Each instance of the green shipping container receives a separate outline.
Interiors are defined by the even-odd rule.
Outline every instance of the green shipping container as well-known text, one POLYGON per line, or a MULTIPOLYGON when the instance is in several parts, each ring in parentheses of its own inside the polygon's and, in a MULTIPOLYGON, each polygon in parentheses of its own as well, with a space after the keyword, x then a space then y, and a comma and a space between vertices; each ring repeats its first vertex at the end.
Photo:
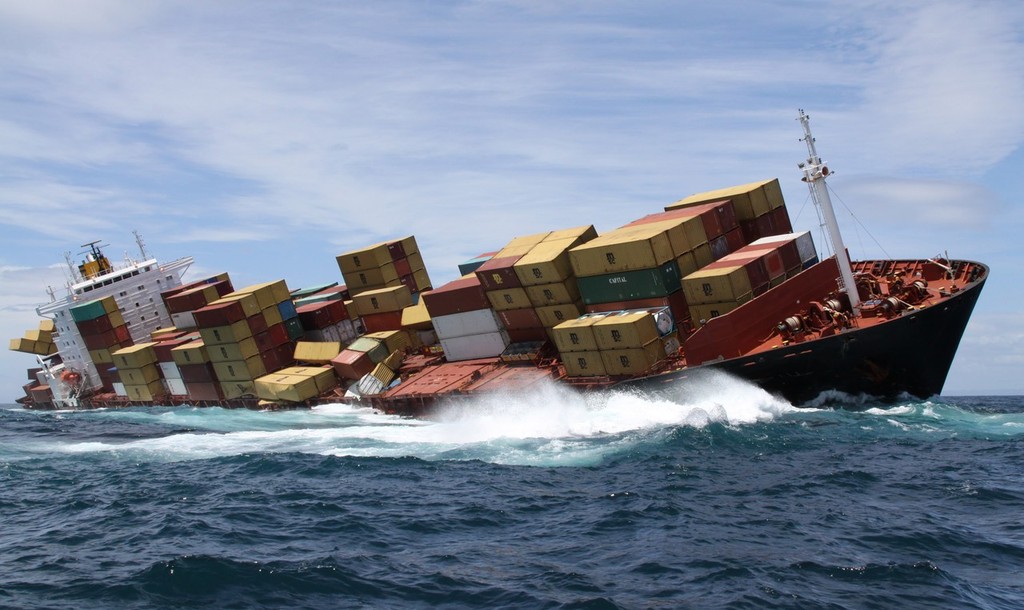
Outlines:
POLYGON ((668 296, 681 288, 681 278, 678 263, 674 260, 655 268, 576 278, 584 304, 589 305, 668 296))
POLYGON ((296 341, 304 337, 304 331, 299 318, 294 317, 283 321, 283 322, 287 331, 288 336, 291 341, 296 341))
POLYGON ((70 311, 75 322, 81 322, 94 320, 108 314, 103 304, 102 300, 94 300, 72 307, 70 311))

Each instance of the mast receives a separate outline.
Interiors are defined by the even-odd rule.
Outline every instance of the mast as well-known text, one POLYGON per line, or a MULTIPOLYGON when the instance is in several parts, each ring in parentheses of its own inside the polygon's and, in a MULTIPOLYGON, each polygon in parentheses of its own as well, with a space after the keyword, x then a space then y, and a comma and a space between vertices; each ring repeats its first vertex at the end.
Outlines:
POLYGON ((830 198, 825 180, 830 171, 818 155, 809 125, 809 116, 800 108, 798 118, 804 130, 803 140, 809 149, 807 162, 798 164, 804 175, 803 181, 807 182, 813 202, 822 211, 828 233, 834 249, 842 280, 843 288, 848 296, 854 315, 859 313, 861 301, 856 287, 850 262, 838 225, 830 198))

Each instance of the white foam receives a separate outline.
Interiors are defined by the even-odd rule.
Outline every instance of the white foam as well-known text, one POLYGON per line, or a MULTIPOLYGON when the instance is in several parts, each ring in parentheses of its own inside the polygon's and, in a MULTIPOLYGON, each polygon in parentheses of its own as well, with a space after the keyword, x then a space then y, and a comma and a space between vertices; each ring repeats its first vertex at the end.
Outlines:
POLYGON ((341 456, 414 457, 425 459, 477 459, 498 463, 552 465, 597 463, 608 455, 648 441, 660 431, 682 426, 700 428, 713 424, 739 426, 768 421, 798 409, 752 385, 715 372, 687 385, 686 392, 654 396, 632 391, 616 391, 581 393, 551 383, 529 391, 472 398, 440 407, 433 420, 418 420, 382 414, 365 408, 339 404, 298 411, 273 412, 215 409, 175 409, 148 416, 158 421, 203 430, 121 443, 84 442, 62 446, 60 450, 77 453, 108 452, 164 460, 191 460, 258 452, 294 452, 341 456))

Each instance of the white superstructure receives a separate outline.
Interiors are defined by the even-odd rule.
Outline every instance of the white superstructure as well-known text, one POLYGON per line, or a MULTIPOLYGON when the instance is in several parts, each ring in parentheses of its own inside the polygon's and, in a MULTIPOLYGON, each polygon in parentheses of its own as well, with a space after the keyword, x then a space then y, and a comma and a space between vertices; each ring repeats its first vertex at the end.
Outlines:
POLYGON ((156 258, 148 257, 140 239, 139 246, 144 260, 138 261, 127 258, 122 266, 110 265, 95 246, 80 268, 97 261, 97 257, 105 264, 100 267, 100 272, 87 277, 70 265, 72 276, 66 287, 66 296, 57 299, 51 292, 52 301, 35 309, 41 317, 53 319, 55 328, 54 340, 63 365, 51 365, 46 358, 39 358, 44 367, 39 382, 48 384, 53 392, 55 403, 75 407, 75 395, 69 395, 69 387, 61 381, 61 373, 67 369, 82 374, 81 390, 97 389, 101 384, 97 369, 81 336, 70 311, 75 306, 109 296, 114 298, 134 343, 147 342, 155 329, 173 326, 171 319, 159 294, 181 285, 181 278, 193 261, 193 257, 185 257, 166 263, 159 263, 156 258))

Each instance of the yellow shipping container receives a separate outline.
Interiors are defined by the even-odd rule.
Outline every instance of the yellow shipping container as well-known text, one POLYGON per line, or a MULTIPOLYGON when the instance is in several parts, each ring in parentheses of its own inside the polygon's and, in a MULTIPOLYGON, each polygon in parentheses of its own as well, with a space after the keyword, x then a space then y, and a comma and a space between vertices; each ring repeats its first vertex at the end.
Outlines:
POLYGON ((688 305, 696 305, 734 301, 749 300, 752 290, 746 268, 740 265, 710 269, 703 269, 684 277, 682 283, 688 305))
POLYGON ((518 256, 522 256, 526 254, 535 246, 540 243, 549 236, 551 232, 546 232, 529 235, 516 237, 507 243, 493 258, 500 258, 518 256))
POLYGON ((364 291, 353 297, 353 301, 360 316, 381 313, 400 311, 413 304, 412 294, 407 286, 399 284, 395 286, 364 291))
POLYGON ((676 261, 680 271, 680 276, 684 277, 700 269, 700 267, 697 263, 695 255, 692 251, 683 254, 676 258, 676 261))
POLYGON ((250 337, 236 343, 232 343, 213 345, 206 347, 210 362, 225 362, 239 360, 245 360, 259 354, 259 349, 254 339, 250 337))
POLYGON ((373 377, 382 383, 384 388, 387 388, 397 376, 395 372, 382 363, 377 364, 371 373, 369 373, 371 377, 373 377))
POLYGON ((217 379, 222 382, 233 381, 251 381, 266 374, 267 372, 259 355, 242 361, 237 361, 219 362, 213 363, 214 372, 217 379))
POLYGON ((112 296, 108 296, 101 299, 100 298, 100 302, 108 316, 113 313, 119 312, 119 308, 114 297, 112 296))
POLYGON ((399 276, 396 268, 393 263, 389 262, 379 267, 375 268, 363 269, 346 274, 343 276, 350 291, 355 288, 361 291, 371 289, 396 285, 399 281, 399 276))
POLYGON ((294 360, 301 362, 322 363, 327 363, 341 352, 341 342, 321 342, 299 341, 296 344, 294 354, 294 360))
POLYGON ((390 353, 390 354, 387 358, 383 360, 381 364, 383 364, 391 370, 396 371, 400 368, 405 356, 404 352, 397 350, 390 353))
POLYGON ((51 319, 42 319, 39 324, 39 329, 43 331, 50 332, 55 332, 55 322, 51 319))
POLYGON ((255 385, 253 380, 233 380, 231 381, 224 381, 220 382, 221 391, 226 399, 234 399, 255 396, 255 385))
POLYGON ((705 243, 694 248, 693 253, 698 269, 702 268, 711 263, 714 262, 714 256, 709 244, 705 243))
POLYGON ((290 299, 290 292, 284 279, 275 281, 257 284, 237 290, 224 297, 227 298, 235 297, 246 294, 250 294, 256 297, 260 310, 265 310, 277 304, 290 299))
POLYGON ((122 314, 120 310, 116 310, 107 314, 108 319, 112 327, 114 328, 125 325, 125 321, 122 314))
POLYGON ((568 352, 562 355, 562 362, 566 371, 566 375, 570 377, 581 377, 604 376, 607 374, 601 352, 597 351, 576 351, 572 352, 568 352))
POLYGON ((41 349, 36 342, 24 337, 19 337, 21 338, 10 339, 9 346, 9 350, 14 351, 31 354, 39 354, 37 350, 41 349))
POLYGON ((418 269, 414 268, 413 273, 413 277, 417 287, 420 292, 432 288, 431 280, 430 280, 428 272, 423 268, 418 269))
POLYGON ((532 308, 532 304, 523 288, 508 289, 489 291, 485 293, 494 310, 497 311, 506 311, 516 309, 521 309, 532 308))
POLYGON ((188 343, 171 349, 172 357, 175 363, 179 365, 199 364, 206 363, 210 361, 204 342, 200 339, 188 343))
POLYGON ((660 336, 655 321, 654 316, 647 312, 623 312, 610 314, 596 322, 592 325, 595 340, 599 349, 606 350, 643 347, 660 336))
POLYGON ((637 375, 648 371, 656 364, 665 358, 665 349, 661 339, 654 339, 642 347, 625 349, 602 350, 601 355, 607 374, 612 376, 625 375, 637 375))
POLYGON ((396 351, 404 351, 412 345, 412 341, 408 332, 404 330, 391 330, 364 334, 365 337, 382 342, 389 353, 396 351))
MULTIPOLYGON (((243 340, 252 336, 251 330, 246 320, 242 320, 231 325, 200 329, 198 330, 207 348, 216 345, 234 343, 238 343, 243 340)), ((263 315, 267 316, 268 312, 277 311, 276 305, 265 311, 263 315)), ((278 311, 277 318, 277 323, 280 323, 280 314, 278 311)), ((268 316, 268 327, 270 324, 270 320, 268 316)))
POLYGON ((89 351, 90 359, 96 364, 113 364, 113 358, 110 350, 105 348, 101 349, 89 351))
MULTIPOLYGON (((260 303, 256 293, 232 293, 209 303, 211 304, 221 304, 236 301, 240 303, 246 317, 258 315, 264 308, 260 303)), ((264 301, 273 298, 273 290, 263 289, 264 301)))
POLYGON ((525 288, 530 303, 535 307, 539 307, 571 304, 580 301, 580 292, 575 277, 571 277, 563 282, 533 286, 529 286, 525 288))
POLYGON ((118 368, 140 368, 148 364, 157 363, 157 357, 153 346, 156 344, 151 342, 138 344, 120 349, 116 351, 112 352, 113 362, 118 368))
POLYGON ((414 305, 407 307, 402 310, 402 317, 401 324, 403 328, 419 330, 427 330, 432 328, 431 318, 429 313, 422 298, 420 298, 418 302, 414 305))
POLYGON ((145 385, 161 379, 161 375, 159 367, 155 364, 150 364, 139 368, 118 368, 118 374, 122 382, 125 386, 132 385, 145 385))
POLYGON ((668 236, 675 256, 679 256, 686 252, 690 251, 699 244, 706 243, 707 239, 702 220, 697 216, 685 218, 677 218, 651 223, 646 223, 647 226, 663 228, 668 236))
POLYGON ((392 257, 386 242, 382 242, 359 250, 350 251, 337 256, 336 260, 343 275, 354 274, 364 270, 379 268, 392 262, 392 257))
POLYGON ((317 396, 319 394, 313 377, 305 376, 284 374, 281 372, 264 376, 254 381, 254 387, 257 397, 268 401, 281 400, 292 402, 301 402, 317 396))
POLYGON ((529 286, 561 282, 573 276, 573 272, 568 253, 569 248, 582 244, 578 238, 569 237, 564 239, 552 241, 545 241, 535 246, 514 264, 513 269, 524 287, 529 286))
POLYGON ((585 351, 597 351, 598 347, 594 336, 593 325, 605 316, 595 315, 578 318, 556 325, 552 330, 552 338, 559 352, 563 355, 570 352, 585 351))
POLYGON ((153 402, 157 399, 166 395, 166 391, 160 379, 152 382, 141 384, 124 384, 126 395, 131 400, 146 402, 153 402))
POLYGON ((733 301, 731 302, 715 303, 695 305, 691 305, 689 308, 693 324, 698 327, 708 320, 727 313, 740 306, 742 303, 733 301))
POLYGON ((655 223, 621 228, 606 234, 570 250, 570 259, 576 276, 582 277, 634 270, 655 268, 673 259, 674 253, 666 230, 655 223))
POLYGON ((567 229, 552 231, 541 242, 551 242, 571 238, 578 240, 576 245, 584 243, 593 239, 598 236, 596 229, 593 225, 586 225, 567 229))
POLYGON ((699 193, 687 197, 665 207, 665 210, 671 210, 724 200, 732 200, 736 214, 738 220, 752 220, 778 207, 783 207, 784 203, 778 179, 768 180, 699 193))
POLYGON ((583 308, 581 303, 572 303, 568 304, 563 304, 538 307, 535 310, 544 327, 547 328, 552 328, 564 322, 576 319, 583 313, 583 308))

